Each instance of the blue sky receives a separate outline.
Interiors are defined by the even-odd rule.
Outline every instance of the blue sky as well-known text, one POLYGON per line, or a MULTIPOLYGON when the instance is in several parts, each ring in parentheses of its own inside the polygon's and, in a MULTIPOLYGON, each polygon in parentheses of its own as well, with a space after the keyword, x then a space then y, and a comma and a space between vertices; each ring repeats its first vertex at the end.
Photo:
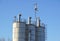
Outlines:
POLYGON ((60 0, 0 0, 0 38, 4 38, 9 39, 7 38, 12 38, 12 28, 13 18, 16 14, 17 17, 19 13, 20 14, 21 13, 22 14, 22 18, 28 19, 28 15, 29 16, 33 17, 31 18, 34 19, 34 3, 38 2, 37 3, 38 5, 38 9, 37 16, 39 16, 41 20, 41 22, 42 22, 46 24, 47 32, 47 41, 60 41, 60 31, 59 33, 60 29, 60 0))

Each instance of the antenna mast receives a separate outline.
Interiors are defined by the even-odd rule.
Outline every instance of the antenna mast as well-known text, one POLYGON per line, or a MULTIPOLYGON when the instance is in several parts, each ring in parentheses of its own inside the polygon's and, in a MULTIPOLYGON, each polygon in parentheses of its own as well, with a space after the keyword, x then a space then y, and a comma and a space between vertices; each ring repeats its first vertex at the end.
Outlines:
POLYGON ((38 9, 37 7, 37 3, 35 3, 35 9, 34 7, 35 13, 35 24, 37 24, 37 16, 36 16, 38 9))

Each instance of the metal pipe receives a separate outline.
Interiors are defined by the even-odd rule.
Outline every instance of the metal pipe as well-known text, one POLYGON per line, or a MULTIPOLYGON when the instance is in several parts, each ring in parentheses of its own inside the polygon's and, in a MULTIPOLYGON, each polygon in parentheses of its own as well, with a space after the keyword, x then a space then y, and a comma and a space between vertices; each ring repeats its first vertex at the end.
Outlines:
POLYGON ((18 19, 19 23, 21 20, 21 14, 19 14, 18 19))
POLYGON ((29 17, 28 20, 28 24, 31 24, 31 17, 29 17))

